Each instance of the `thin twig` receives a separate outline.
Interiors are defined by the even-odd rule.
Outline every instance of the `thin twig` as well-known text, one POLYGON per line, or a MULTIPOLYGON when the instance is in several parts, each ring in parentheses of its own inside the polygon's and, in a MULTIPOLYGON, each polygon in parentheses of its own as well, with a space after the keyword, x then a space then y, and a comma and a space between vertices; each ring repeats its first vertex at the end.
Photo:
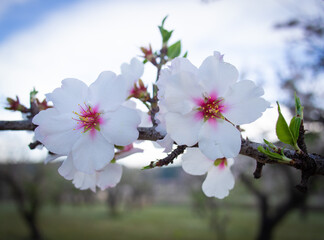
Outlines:
POLYGON ((180 145, 174 150, 166 157, 155 162, 152 161, 149 166, 148 168, 160 167, 165 166, 173 162, 177 157, 183 153, 187 146, 185 145, 180 145))
POLYGON ((256 168, 253 174, 255 179, 259 179, 261 177, 262 173, 263 166, 265 165, 264 163, 256 162, 256 168))

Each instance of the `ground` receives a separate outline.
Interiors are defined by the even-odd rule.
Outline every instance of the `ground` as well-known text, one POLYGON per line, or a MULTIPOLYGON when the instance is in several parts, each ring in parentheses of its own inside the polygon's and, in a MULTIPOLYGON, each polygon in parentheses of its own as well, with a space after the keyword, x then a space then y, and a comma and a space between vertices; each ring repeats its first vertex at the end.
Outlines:
MULTIPOLYGON (((189 207, 183 206, 153 206, 142 209, 138 209, 125 211, 117 218, 113 218, 109 216, 106 206, 102 205, 88 206, 84 205, 76 206, 71 206, 65 205, 59 209, 49 206, 45 207, 41 215, 40 222, 41 229, 43 234, 47 240, 82 239, 94 239, 98 240, 105 239, 122 240, 126 239, 139 240, 190 239, 194 240, 217 239, 217 234, 211 230, 207 219, 195 215, 189 207)), ((299 212, 295 212, 288 217, 278 228, 275 233, 275 239, 295 240, 300 239, 311 240, 324 239, 324 230, 323 226, 324 218, 324 212, 312 212, 305 218, 300 216, 299 212)), ((256 233, 257 225, 257 213, 250 208, 234 207, 226 207, 217 214, 227 221, 224 227, 226 239, 236 240, 249 239, 253 239, 256 233)), ((14 205, 10 204, 0 204, 0 240, 9 239, 16 240, 27 239, 28 233, 24 223, 18 216, 14 205)))

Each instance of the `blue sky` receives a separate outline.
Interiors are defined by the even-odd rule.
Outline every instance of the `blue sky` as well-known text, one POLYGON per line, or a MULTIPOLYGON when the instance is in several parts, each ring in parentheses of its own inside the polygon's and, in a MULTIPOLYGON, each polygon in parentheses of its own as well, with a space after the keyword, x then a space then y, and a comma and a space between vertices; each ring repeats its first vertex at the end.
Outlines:
MULTIPOLYGON (((166 27, 175 30, 171 39, 171 43, 181 39, 184 51, 189 50, 188 59, 198 67, 207 56, 212 55, 215 50, 225 54, 225 60, 235 65, 245 78, 250 79, 265 87, 265 99, 274 102, 282 93, 276 81, 276 70, 283 64, 287 40, 293 38, 295 33, 273 30, 273 24, 288 19, 296 14, 296 9, 310 15, 313 10, 307 6, 310 1, 296 0, 226 0, 212 1, 206 4, 199 0, 120 0, 116 1, 92 0, 0 0, 0 119, 21 119, 20 114, 3 111, 6 97, 19 96, 22 102, 27 104, 29 91, 34 87, 40 92, 40 97, 60 86, 60 82, 65 78, 72 77, 82 80, 89 84, 95 80, 101 71, 110 70, 120 73, 120 64, 140 55, 139 47, 151 44, 154 49, 160 48, 161 41, 157 27, 165 15, 170 15, 166 22, 166 27)), ((31 140, 32 133, 0 133, 0 150, 9 149, 10 139, 15 142, 19 135, 25 135, 21 145, 25 146, 24 151, 29 153, 27 145, 31 140)), ((146 64, 143 80, 148 84, 155 78, 155 69, 146 64)), ((263 126, 271 132, 273 128, 272 123, 261 121, 253 124, 252 130, 263 126)), ((250 138, 259 140, 260 136, 253 135, 247 127, 250 138)), ((275 113, 266 113, 265 118, 269 119, 275 113)))
POLYGON ((3 4, 4 11, 0 16, 0 42, 1 42, 12 34, 23 29, 31 27, 46 18, 46 15, 54 11, 58 11, 63 8, 66 8, 67 6, 82 1, 80 0, 34 0, 16 1, 12 0, 11 3, 9 1, 2 3, 0 1, 0 5, 3 4))

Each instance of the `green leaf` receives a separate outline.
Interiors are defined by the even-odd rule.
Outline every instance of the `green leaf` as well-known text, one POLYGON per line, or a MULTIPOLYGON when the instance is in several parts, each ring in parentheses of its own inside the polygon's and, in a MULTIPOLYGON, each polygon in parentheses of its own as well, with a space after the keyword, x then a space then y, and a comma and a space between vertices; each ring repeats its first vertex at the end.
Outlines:
POLYGON ((301 104, 300 100, 297 96, 295 91, 295 96, 294 94, 295 100, 295 108, 296 116, 301 118, 302 120, 303 118, 303 108, 304 108, 301 104))
POLYGON ((262 146, 261 145, 257 147, 258 151, 268 156, 273 159, 278 160, 276 161, 281 162, 287 164, 288 162, 288 164, 292 161, 291 159, 286 157, 283 152, 283 150, 282 149, 281 154, 273 152, 270 151, 269 148, 266 148, 266 149, 262 146))
POLYGON ((269 149, 269 148, 264 149, 261 145, 257 147, 258 151, 272 158, 282 160, 282 156, 278 153, 271 152, 269 149))
POLYGON ((143 60, 143 64, 145 64, 149 61, 146 59, 145 59, 143 60))
POLYGON ((167 19, 168 15, 166 15, 162 21, 161 27, 165 26, 164 25, 165 20, 167 19))
POLYGON ((290 133, 291 131, 294 141, 294 143, 298 143, 297 142, 299 135, 299 131, 301 123, 301 118, 299 117, 294 116, 291 120, 290 124, 289 125, 290 133))
POLYGON ((187 58, 188 54, 188 52, 187 50, 183 56, 183 58, 187 58))
POLYGON ((167 43, 171 36, 173 32, 173 30, 171 31, 166 30, 164 27, 165 20, 167 19, 168 15, 162 20, 162 23, 160 27, 159 25, 159 28, 162 38, 163 43, 167 43))
POLYGON ((149 164, 148 166, 144 166, 141 170, 152 169, 152 168, 149 164))
POLYGON ((275 151, 279 150, 278 149, 274 144, 270 142, 265 139, 263 139, 265 144, 266 144, 272 149, 275 151))
POLYGON ((159 27, 162 38, 163 43, 167 43, 171 36, 173 32, 173 29, 172 31, 168 31, 162 27, 159 27))
POLYGON ((172 59, 179 56, 181 51, 181 42, 180 40, 178 41, 169 47, 168 48, 167 55, 169 59, 172 59))
POLYGON ((295 145, 295 142, 292 134, 285 119, 284 118, 281 112, 279 103, 277 102, 278 107, 278 111, 279 115, 276 125, 276 133, 279 140, 284 143, 289 144, 293 146, 295 145))
POLYGON ((38 93, 38 90, 37 92, 35 88, 34 87, 32 91, 30 91, 30 101, 33 101, 38 93))

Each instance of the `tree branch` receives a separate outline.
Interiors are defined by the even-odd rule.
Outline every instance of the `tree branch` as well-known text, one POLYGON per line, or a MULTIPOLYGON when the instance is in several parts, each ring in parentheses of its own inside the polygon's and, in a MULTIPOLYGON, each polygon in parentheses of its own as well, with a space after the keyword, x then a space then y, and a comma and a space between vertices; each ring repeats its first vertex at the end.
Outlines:
POLYGON ((173 163, 173 159, 174 160, 180 155, 183 153, 187 146, 185 145, 179 145, 176 149, 171 152, 168 156, 155 162, 153 160, 148 167, 145 167, 146 170, 146 168, 150 168, 166 166, 171 163, 173 163))
POLYGON ((0 121, 0 130, 33 130, 37 127, 30 121, 32 120, 22 120, 20 121, 0 121))
MULTIPOLYGON (((320 155, 314 154, 304 154, 306 153, 297 154, 294 150, 286 149, 284 151, 285 156, 293 160, 287 165, 299 169, 305 174, 306 172, 308 176, 319 175, 324 175, 324 157, 320 155)), ((284 164, 275 160, 274 160, 258 151, 257 148, 261 145, 267 147, 263 144, 262 144, 243 139, 242 140, 240 154, 254 158, 257 162, 265 164, 284 164)), ((25 120, 21 121, 0 121, 0 130, 33 130, 37 127, 29 120, 25 120)), ((156 131, 154 127, 147 128, 139 127, 139 135, 138 140, 144 140, 155 141, 163 138, 165 136, 156 131)))

